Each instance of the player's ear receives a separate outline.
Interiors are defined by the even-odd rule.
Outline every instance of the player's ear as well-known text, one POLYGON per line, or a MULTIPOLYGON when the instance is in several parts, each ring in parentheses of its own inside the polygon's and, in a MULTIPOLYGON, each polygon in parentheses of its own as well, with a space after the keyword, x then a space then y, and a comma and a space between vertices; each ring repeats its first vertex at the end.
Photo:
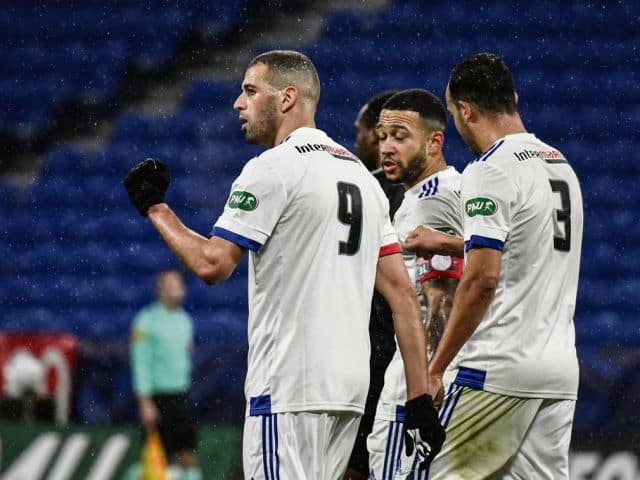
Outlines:
POLYGON ((442 131, 437 130, 430 133, 429 138, 427 144, 427 155, 433 156, 439 153, 443 149, 445 139, 442 131))
POLYGON ((281 113, 285 113, 295 106, 298 100, 298 91, 296 87, 291 84, 284 89, 281 104, 281 113))
POLYGON ((519 97, 517 92, 514 92, 514 97, 515 103, 517 106, 519 99, 519 97))
POLYGON ((469 122, 475 114, 475 110, 473 105, 469 102, 464 101, 460 100, 455 103, 460 113, 460 115, 465 124, 469 122))

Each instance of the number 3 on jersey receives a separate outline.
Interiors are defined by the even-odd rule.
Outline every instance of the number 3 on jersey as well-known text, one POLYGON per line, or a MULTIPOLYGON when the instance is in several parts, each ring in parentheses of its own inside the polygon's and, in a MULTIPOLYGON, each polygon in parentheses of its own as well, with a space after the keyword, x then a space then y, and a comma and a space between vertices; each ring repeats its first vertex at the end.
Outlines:
POLYGON ((357 253, 360 246, 362 226, 362 199, 360 190, 357 185, 344 182, 337 182, 338 200, 338 220, 342 223, 350 227, 347 241, 339 241, 339 255, 353 255, 357 253))
POLYGON ((554 248, 559 251, 569 252, 571 244, 571 209, 570 194, 568 184, 562 180, 550 180, 551 188, 554 193, 559 193, 561 202, 561 208, 556 210, 556 216, 554 219, 554 224, 559 223, 564 224, 564 236, 554 236, 554 248))

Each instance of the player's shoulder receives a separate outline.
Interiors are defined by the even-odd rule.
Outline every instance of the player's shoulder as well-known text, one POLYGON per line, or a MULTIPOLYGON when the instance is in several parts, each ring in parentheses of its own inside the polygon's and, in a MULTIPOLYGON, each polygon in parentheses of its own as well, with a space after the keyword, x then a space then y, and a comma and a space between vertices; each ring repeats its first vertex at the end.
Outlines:
POLYGON ((537 158, 541 160, 545 168, 550 172, 558 172, 573 177, 577 177, 573 168, 564 154, 556 147, 538 140, 538 148, 531 149, 518 152, 519 159, 537 158))
POLYGON ((527 134, 522 136, 522 142, 515 142, 511 149, 512 161, 516 164, 521 164, 530 165, 532 169, 537 171, 541 177, 558 177, 573 183, 578 183, 577 175, 565 156, 558 148, 542 141, 533 134, 527 134))
POLYGON ((528 148, 531 149, 533 145, 539 144, 539 140, 534 135, 527 133, 520 133, 506 136, 498 140, 482 153, 472 160, 468 162, 462 174, 463 178, 480 176, 484 176, 485 173, 492 175, 502 172, 509 176, 509 172, 516 167, 520 158, 520 153, 528 148))
POLYGON ((459 196, 461 181, 461 174, 452 166, 448 166, 447 168, 427 178, 410 191, 420 203, 432 200, 439 200, 453 196, 459 196))
MULTIPOLYGON (((289 144, 288 148, 295 150, 295 154, 299 155, 301 160, 305 159, 310 161, 314 153, 320 153, 330 156, 339 161, 343 166, 347 166, 349 177, 361 186, 373 187, 376 191, 381 190, 378 180, 371 174, 360 160, 351 151, 328 136, 324 131, 316 129, 304 128, 295 131, 291 140, 285 140, 282 145, 289 144)), ((325 173, 329 176, 334 175, 330 168, 325 168, 326 164, 315 172, 319 175, 325 173)), ((298 164, 306 163, 303 161, 298 164)))
POLYGON ((247 180, 255 181, 264 184, 273 184, 280 183, 286 170, 281 162, 277 161, 279 157, 273 148, 263 152, 247 161, 244 166, 241 173, 241 177, 247 180))
POLYGON ((175 314, 182 319, 191 320, 191 315, 182 307, 175 309, 175 314))
POLYGON ((297 171, 303 172, 311 160, 314 153, 327 152, 338 155, 354 156, 338 145, 322 131, 314 128, 303 127, 295 130, 279 144, 263 152, 248 162, 246 168, 253 170, 273 170, 282 174, 293 174, 297 171))
POLYGON ((315 128, 305 127, 301 127, 292 132, 279 144, 263 152, 262 157, 274 161, 284 161, 289 160, 293 157, 302 158, 308 158, 308 154, 330 150, 337 150, 337 144, 323 131, 315 128))
POLYGON ((448 192, 453 190, 457 190, 460 188, 460 184, 462 177, 461 173, 453 166, 446 166, 448 167, 437 174, 438 183, 442 186, 442 192, 448 192))
POLYGON ((151 322, 154 315, 158 307, 156 303, 151 304, 147 305, 138 311, 133 321, 134 327, 142 327, 146 326, 150 322, 151 322))
POLYGON ((568 163, 565 157, 559 149, 540 140, 535 134, 527 132, 508 135, 499 140, 484 153, 470 163, 473 164, 499 164, 505 162, 512 164, 522 163, 530 159, 539 159, 551 163, 568 163))

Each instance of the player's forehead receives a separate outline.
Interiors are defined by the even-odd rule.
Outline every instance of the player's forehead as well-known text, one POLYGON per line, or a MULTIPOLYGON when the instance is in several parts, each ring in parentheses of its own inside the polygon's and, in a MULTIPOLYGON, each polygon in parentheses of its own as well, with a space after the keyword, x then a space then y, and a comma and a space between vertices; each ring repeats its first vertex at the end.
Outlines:
POLYGON ((259 63, 246 68, 246 69, 242 84, 242 88, 248 85, 257 86, 263 86, 267 84, 266 80, 268 73, 268 68, 265 64, 259 63))
POLYGON ((407 110, 393 110, 383 109, 380 114, 377 125, 377 129, 385 130, 390 129, 401 129, 410 130, 422 129, 422 125, 421 118, 418 112, 407 110))

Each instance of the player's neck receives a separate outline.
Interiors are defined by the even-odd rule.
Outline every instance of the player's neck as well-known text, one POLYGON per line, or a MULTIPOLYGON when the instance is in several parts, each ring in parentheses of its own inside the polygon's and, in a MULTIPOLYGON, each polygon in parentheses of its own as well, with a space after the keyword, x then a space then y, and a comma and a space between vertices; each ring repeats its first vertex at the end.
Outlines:
POLYGON ((165 309, 170 311, 177 310, 181 306, 180 304, 176 304, 172 302, 165 300, 159 300, 159 302, 165 309))
POLYGON ((435 158, 428 161, 426 167, 412 182, 408 182, 404 183, 405 192, 407 191, 427 178, 447 168, 447 165, 443 155, 441 154, 435 158))
POLYGON ((508 135, 520 133, 526 133, 526 129, 519 114, 517 113, 511 115, 500 115, 493 117, 487 117, 484 121, 478 136, 478 146, 483 153, 488 149, 498 140, 508 135))
POLYGON ((302 117, 287 119, 284 120, 278 131, 274 142, 274 146, 282 143, 291 133, 299 128, 316 128, 314 117, 302 116, 302 117))

